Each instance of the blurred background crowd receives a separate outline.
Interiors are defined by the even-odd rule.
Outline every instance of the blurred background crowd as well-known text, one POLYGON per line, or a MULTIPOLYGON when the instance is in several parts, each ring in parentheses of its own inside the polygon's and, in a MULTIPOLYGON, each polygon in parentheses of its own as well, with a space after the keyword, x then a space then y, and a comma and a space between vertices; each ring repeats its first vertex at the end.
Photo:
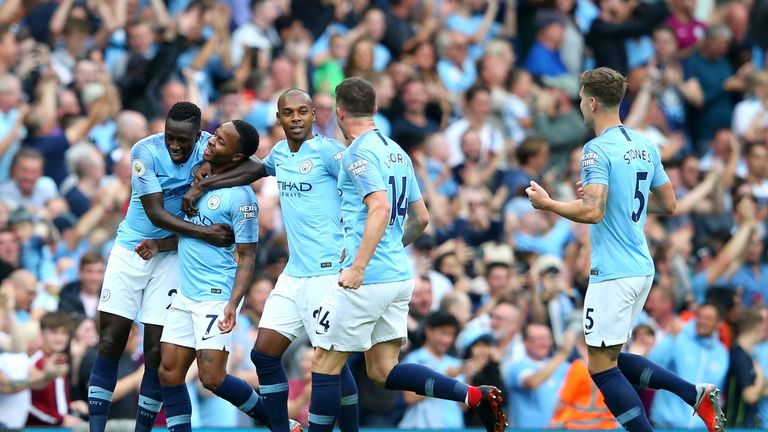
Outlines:
MULTIPOLYGON (((40 425, 85 426, 87 382, 98 338, 95 320, 106 258, 130 197, 130 148, 138 139, 162 131, 167 110, 177 101, 191 100, 203 108, 203 128, 212 132, 221 122, 243 117, 262 133, 258 156, 264 157, 284 134, 275 120, 277 95, 292 86, 311 90, 315 100, 317 133, 338 138, 333 106, 335 86, 346 76, 369 78, 377 92, 376 124, 410 153, 432 219, 427 232, 409 249, 417 278, 408 321, 410 333, 402 361, 419 362, 473 384, 493 384, 505 390, 512 428, 560 427, 590 429, 616 427, 586 369, 580 309, 589 276, 589 229, 531 208, 523 190, 533 178, 562 200, 573 198, 580 175, 580 148, 590 137, 578 109, 579 72, 605 65, 626 73, 630 86, 621 110, 625 124, 644 132, 658 147, 679 199, 674 217, 649 217, 645 233, 657 267, 654 286, 627 350, 647 356, 692 381, 717 383, 725 392, 730 426, 768 427, 768 268, 764 243, 768 201, 768 0, 0 0, 0 422, 7 426, 40 425)), ((254 184, 260 203, 259 275, 245 298, 229 368, 257 388, 258 380, 249 356, 265 300, 288 258, 276 181, 270 177, 254 184)), ((361 425, 415 428, 455 428, 478 425, 458 404, 376 389, 365 376, 362 357, 350 360, 359 382, 361 425)), ((133 420, 142 369, 142 328, 137 323, 123 358, 111 418, 133 420)), ((248 426, 251 420, 200 386, 193 369, 188 377, 193 401, 193 426, 248 426)), ((290 377, 290 415, 306 424, 312 349, 299 339, 284 358, 290 377)), ((690 409, 671 395, 639 389, 655 427, 704 427, 690 409)))

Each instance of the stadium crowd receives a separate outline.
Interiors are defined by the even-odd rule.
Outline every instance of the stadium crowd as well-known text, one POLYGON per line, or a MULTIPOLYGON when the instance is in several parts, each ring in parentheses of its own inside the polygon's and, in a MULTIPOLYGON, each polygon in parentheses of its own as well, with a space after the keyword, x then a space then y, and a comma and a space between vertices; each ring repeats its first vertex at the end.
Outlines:
MULTIPOLYGON (((692 382, 714 382, 724 390, 729 426, 768 427, 768 267, 764 242, 768 212, 768 0, 2 0, 0 10, 0 426, 51 425, 87 428, 87 383, 98 339, 96 318, 106 260, 130 195, 130 148, 138 139, 163 131, 165 114, 176 101, 189 100, 203 108, 203 129, 213 131, 220 123, 241 117, 256 126, 261 136, 257 157, 264 157, 285 134, 275 119, 277 95, 295 86, 313 93, 317 133, 341 139, 334 117, 333 89, 345 76, 365 76, 377 91, 377 126, 410 154, 432 219, 427 232, 409 250, 418 275, 409 313, 409 336, 403 361, 421 363, 470 383, 492 384, 504 389, 511 428, 613 428, 617 427, 586 370, 581 307, 589 273, 589 228, 533 209, 523 190, 533 178, 560 199, 574 198, 580 176, 582 145, 591 138, 578 109, 579 72, 604 65, 626 73, 630 87, 622 107, 625 125, 641 131, 657 145, 679 200, 674 217, 648 217, 646 233, 656 266, 655 284, 627 350, 649 357, 692 382)), ((240 315, 229 370, 258 388, 257 375, 249 356, 265 301, 288 255, 277 182, 271 177, 252 184, 259 198, 260 247, 257 274, 240 315)), ((480 425, 457 404, 378 389, 367 379, 361 355, 349 360, 358 380, 361 425, 413 428, 457 428, 480 425)), ((142 372, 142 328, 136 324, 122 359, 110 419, 133 420, 142 372)), ((192 370, 187 378, 193 402, 193 426, 250 426, 252 420, 201 386, 192 370)), ((290 380, 289 414, 306 425, 312 348, 300 338, 285 357, 290 380)), ((639 389, 655 427, 703 427, 690 408, 670 394, 639 389)))

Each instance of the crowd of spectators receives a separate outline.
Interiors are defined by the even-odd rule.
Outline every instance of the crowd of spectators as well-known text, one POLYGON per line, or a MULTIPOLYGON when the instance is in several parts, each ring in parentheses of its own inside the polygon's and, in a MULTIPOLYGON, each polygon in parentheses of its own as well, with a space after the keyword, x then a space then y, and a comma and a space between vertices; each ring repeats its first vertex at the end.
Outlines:
MULTIPOLYGON (((692 381, 717 383, 724 391, 730 426, 768 426, 768 262, 764 243, 768 210, 768 0, 0 0, 0 422, 1 426, 46 425, 85 427, 87 381, 98 341, 97 309, 107 256, 130 195, 130 147, 142 137, 163 131, 165 113, 176 101, 189 100, 203 108, 203 129, 212 131, 222 122, 242 117, 258 128, 261 138, 257 156, 264 157, 284 135, 275 118, 277 95, 294 86, 313 92, 317 133, 340 138, 334 117, 334 88, 344 77, 361 76, 371 80, 377 92, 376 124, 410 154, 432 220, 426 233, 410 249, 417 281, 410 309, 403 361, 422 363, 473 384, 492 384, 504 389, 511 428, 562 427, 588 429, 617 427, 586 371, 580 304, 589 281, 589 228, 533 209, 522 191, 533 178, 560 199, 574 198, 580 174, 581 146, 591 138, 578 109, 579 72, 606 65, 627 75, 629 88, 621 110, 625 125, 642 131, 658 148, 679 200, 672 217, 647 217, 646 234, 656 265, 655 285, 626 349, 647 356, 692 381)), ((265 301, 288 257, 278 191, 274 178, 253 183, 259 199, 260 252, 257 273, 240 316, 229 370, 258 388, 258 379, 249 356, 265 301)), ((457 404, 377 389, 367 378, 361 356, 350 359, 358 381, 361 425, 415 428, 456 428, 480 424, 457 404)), ((142 327, 136 324, 124 355, 110 416, 116 421, 133 419, 142 371, 142 327)), ((251 420, 200 386, 193 369, 188 377, 193 403, 193 426, 252 426, 251 420)), ((289 414, 306 425, 312 350, 305 339, 295 342, 285 359, 290 379, 289 414)), ((639 389, 655 427, 703 427, 690 408, 670 394, 639 389)))

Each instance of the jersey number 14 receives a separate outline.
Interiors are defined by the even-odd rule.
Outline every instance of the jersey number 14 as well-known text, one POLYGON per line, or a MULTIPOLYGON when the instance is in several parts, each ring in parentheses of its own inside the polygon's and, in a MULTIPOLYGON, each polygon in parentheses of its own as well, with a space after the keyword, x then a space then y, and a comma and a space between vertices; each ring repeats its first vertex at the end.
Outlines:
POLYGON ((389 222, 389 226, 394 225, 396 218, 399 216, 405 217, 407 212, 407 200, 405 199, 406 195, 407 179, 405 176, 401 177, 401 186, 402 184, 398 195, 397 184, 395 176, 389 176, 388 183, 390 187, 391 207, 389 222))

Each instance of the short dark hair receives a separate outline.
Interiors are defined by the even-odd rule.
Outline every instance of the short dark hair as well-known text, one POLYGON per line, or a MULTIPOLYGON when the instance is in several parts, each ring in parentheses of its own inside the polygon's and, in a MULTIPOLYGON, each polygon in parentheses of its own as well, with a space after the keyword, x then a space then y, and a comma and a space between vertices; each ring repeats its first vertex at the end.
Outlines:
POLYGON ((758 307, 751 307, 741 311, 736 319, 736 323, 735 327, 737 337, 752 330, 761 325, 763 321, 763 318, 758 307))
POLYGON ((341 107, 345 111, 352 117, 373 117, 376 107, 376 95, 371 83, 364 79, 359 77, 351 77, 343 80, 335 89, 337 106, 341 107))
POLYGON ((242 153, 248 158, 254 154, 258 148, 260 139, 257 131, 254 126, 247 122, 239 119, 232 120, 232 122, 239 135, 239 146, 242 153))
POLYGON ((607 67, 599 67, 599 68, 587 71, 581 74, 580 80, 583 87, 584 93, 599 100, 604 105, 610 107, 617 107, 621 102, 625 94, 627 87, 627 80, 622 74, 615 70, 607 67))
POLYGON ((476 83, 469 88, 466 92, 465 96, 465 100, 468 102, 474 99, 475 96, 481 92, 490 93, 490 89, 487 85, 480 83, 476 83))
POLYGON ((26 146, 22 146, 13 156, 11 166, 15 167, 20 159, 24 158, 31 159, 36 159, 40 160, 44 162, 44 157, 42 153, 38 149, 26 146))
POLYGON ((509 264, 502 262, 492 262, 486 265, 485 275, 486 279, 491 273, 491 272, 497 268, 503 268, 509 271, 511 271, 511 267, 509 264))
POLYGON ((446 311, 438 310, 433 312, 428 315, 425 321, 425 328, 432 329, 440 327, 445 327, 449 326, 454 328, 458 333, 460 326, 457 319, 451 314, 446 311))
POLYGON ((63 312, 47 312, 40 320, 40 326, 41 330, 50 329, 54 329, 64 327, 68 330, 72 327, 72 321, 71 317, 67 314, 63 312))
POLYGON ((516 150, 516 155, 519 165, 525 165, 529 159, 538 155, 548 144, 547 140, 544 137, 532 136, 525 139, 516 150))
POLYGON ((91 26, 89 22, 83 19, 69 17, 66 22, 63 30, 63 34, 66 35, 74 33, 86 34, 90 34, 91 30, 91 26))
POLYGON ((191 122, 199 128, 201 127, 201 111, 199 107, 192 102, 182 101, 174 104, 170 109, 167 116, 167 119, 179 122, 191 122))
POLYGON ((84 267, 84 266, 101 262, 104 263, 105 261, 102 255, 98 251, 92 250, 87 252, 81 257, 80 262, 80 268, 84 267))

